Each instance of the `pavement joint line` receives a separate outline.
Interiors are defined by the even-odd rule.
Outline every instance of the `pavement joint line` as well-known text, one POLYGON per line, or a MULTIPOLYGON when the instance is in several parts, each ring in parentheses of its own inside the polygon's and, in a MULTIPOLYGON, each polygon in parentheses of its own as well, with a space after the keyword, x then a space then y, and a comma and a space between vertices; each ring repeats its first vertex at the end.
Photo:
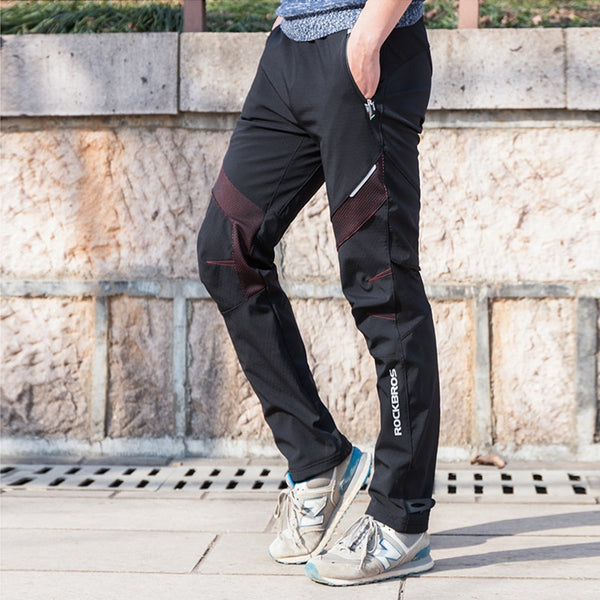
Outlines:
POLYGON ((213 538, 209 543, 197 562, 195 566, 191 569, 190 573, 198 573, 202 562, 205 558, 211 551, 216 544, 221 535, 217 534, 212 537, 213 538))
MULTIPOLYGON (((101 574, 161 576, 166 575, 184 577, 192 577, 198 575, 190 572, 152 571, 125 571, 103 570, 63 569, 13 569, 1 569, 0 573, 32 573, 36 572, 43 573, 88 573, 101 574)), ((484 575, 480 576, 452 574, 451 576, 447 575, 437 574, 434 569, 422 575, 399 578, 399 582, 411 581, 420 578, 429 578, 453 580, 458 579, 496 580, 507 581, 505 576, 484 575)), ((562 578, 558 577, 511 576, 510 580, 559 581, 598 581, 600 578, 576 577, 571 576, 562 578)), ((307 579, 303 573, 287 573, 269 573, 267 577, 293 577, 299 579, 307 579)), ((234 577, 257 577, 264 578, 267 574, 261 573, 235 573, 234 577)), ((202 575, 224 575, 218 571, 202 572, 202 575)), ((388 583, 394 580, 389 580, 377 583, 388 583)), ((327 589, 320 586, 318 589, 327 589)))

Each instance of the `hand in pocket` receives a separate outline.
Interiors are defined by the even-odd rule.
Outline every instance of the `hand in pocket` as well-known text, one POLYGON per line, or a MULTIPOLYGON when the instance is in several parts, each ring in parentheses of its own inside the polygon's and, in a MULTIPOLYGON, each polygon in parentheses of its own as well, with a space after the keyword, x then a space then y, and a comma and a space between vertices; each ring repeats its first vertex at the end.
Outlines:
POLYGON ((372 98, 376 91, 379 83, 380 75, 380 60, 379 51, 370 51, 358 43, 351 33, 347 43, 347 60, 350 72, 357 86, 363 95, 368 99, 372 98))

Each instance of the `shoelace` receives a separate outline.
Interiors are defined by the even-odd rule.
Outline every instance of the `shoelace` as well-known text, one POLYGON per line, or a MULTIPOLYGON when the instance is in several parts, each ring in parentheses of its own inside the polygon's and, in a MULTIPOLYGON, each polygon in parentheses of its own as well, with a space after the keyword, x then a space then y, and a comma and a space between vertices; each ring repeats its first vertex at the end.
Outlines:
POLYGON ((360 568, 362 568, 369 552, 376 548, 382 538, 382 534, 377 524, 371 515, 363 515, 339 541, 338 545, 342 548, 350 552, 355 552, 357 548, 366 537, 366 541, 363 545, 360 552, 360 568))
POLYGON ((274 519, 280 519, 279 526, 280 533, 285 529, 285 524, 289 523, 293 538, 296 543, 300 545, 307 551, 307 548, 299 533, 298 528, 301 516, 307 512, 301 500, 297 496, 294 489, 288 489, 281 492, 278 498, 277 505, 274 512, 274 519))

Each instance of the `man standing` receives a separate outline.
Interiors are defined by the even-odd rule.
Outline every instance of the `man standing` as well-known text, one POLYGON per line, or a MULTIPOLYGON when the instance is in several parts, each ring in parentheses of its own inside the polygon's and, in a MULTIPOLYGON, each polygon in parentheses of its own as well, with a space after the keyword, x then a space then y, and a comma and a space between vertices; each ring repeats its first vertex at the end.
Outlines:
POLYGON ((430 92, 431 62, 420 0, 283 0, 223 163, 198 240, 200 277, 221 311, 242 366, 259 399, 277 445, 289 463, 288 488, 280 497, 276 512, 281 521, 281 531, 268 550, 281 563, 306 563, 306 574, 315 581, 336 585, 364 583, 426 571, 433 566, 427 534, 439 430, 439 388, 433 320, 419 272, 418 237, 420 197, 417 147, 430 92), (334 546, 326 548, 338 523, 369 474, 372 459, 345 439, 319 397, 291 307, 278 282, 273 250, 294 218, 325 181, 339 258, 342 286, 357 325, 365 337, 376 368, 381 421, 367 511, 334 546))

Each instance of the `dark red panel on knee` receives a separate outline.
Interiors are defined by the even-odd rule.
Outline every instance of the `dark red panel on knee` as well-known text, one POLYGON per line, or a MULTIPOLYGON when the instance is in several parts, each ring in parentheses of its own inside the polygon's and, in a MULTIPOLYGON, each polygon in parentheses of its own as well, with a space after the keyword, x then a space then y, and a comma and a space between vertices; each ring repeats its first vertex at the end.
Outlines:
POLYGON ((246 299, 264 288, 265 284, 259 273, 249 265, 250 253, 253 239, 264 218, 264 212, 233 185, 222 168, 219 176, 212 190, 212 194, 215 201, 232 224, 232 251, 233 265, 238 275, 243 292, 246 299))
POLYGON ((358 189, 354 195, 348 197, 334 214, 331 219, 338 248, 358 231, 362 228, 365 223, 378 211, 387 199, 387 192, 384 181, 384 168, 383 155, 377 162, 374 170, 362 186, 358 189))

